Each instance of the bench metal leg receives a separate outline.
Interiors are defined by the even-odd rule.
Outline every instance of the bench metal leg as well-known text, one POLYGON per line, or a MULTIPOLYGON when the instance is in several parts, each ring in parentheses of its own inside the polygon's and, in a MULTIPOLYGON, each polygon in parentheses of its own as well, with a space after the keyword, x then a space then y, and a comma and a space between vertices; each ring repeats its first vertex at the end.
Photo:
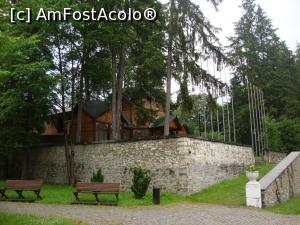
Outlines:
POLYGON ((98 193, 93 193, 93 195, 94 195, 97 202, 99 202, 98 193))
POLYGON ((16 191, 18 195, 19 199, 24 199, 24 195, 23 197, 22 192, 24 191, 20 190, 16 190, 16 191))
POLYGON ((9 197, 5 194, 5 190, 0 190, 1 198, 9 199, 7 198, 9 197))
POLYGON ((117 193, 114 195, 116 196, 116 200, 119 201, 119 194, 117 193))
POLYGON ((42 200, 42 198, 40 194, 40 190, 36 191, 33 192, 36 194, 38 200, 42 200))
POLYGON ((78 192, 73 192, 73 193, 75 197, 76 201, 80 201, 78 196, 78 192))

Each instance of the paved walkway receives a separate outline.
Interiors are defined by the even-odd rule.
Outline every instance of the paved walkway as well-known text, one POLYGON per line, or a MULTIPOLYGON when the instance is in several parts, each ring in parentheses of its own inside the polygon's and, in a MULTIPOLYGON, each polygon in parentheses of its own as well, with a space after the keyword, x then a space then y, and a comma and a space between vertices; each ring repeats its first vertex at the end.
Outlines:
POLYGON ((60 205, 44 204, 22 203, 0 202, 0 212, 6 212, 23 213, 44 216, 54 216, 70 218, 81 221, 90 225, 300 225, 300 216, 288 216, 270 213, 265 211, 255 209, 251 209, 243 207, 230 207, 217 205, 199 204, 184 203, 165 206, 155 206, 128 208, 109 206, 96 206, 74 205, 60 205))

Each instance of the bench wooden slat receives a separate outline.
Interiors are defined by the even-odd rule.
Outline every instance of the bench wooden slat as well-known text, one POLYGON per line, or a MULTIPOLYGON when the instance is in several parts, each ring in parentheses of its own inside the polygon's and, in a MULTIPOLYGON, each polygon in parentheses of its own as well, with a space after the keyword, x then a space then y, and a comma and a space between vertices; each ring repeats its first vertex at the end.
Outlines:
POLYGON ((25 198, 22 193, 24 192, 22 191, 33 191, 37 197, 37 199, 40 199, 41 201, 42 197, 40 196, 40 192, 42 185, 43 181, 41 180, 7 180, 6 179, 3 190, 1 187, 0 192, 0 193, 2 197, 1 201, 4 197, 5 200, 16 200, 14 199, 9 199, 7 195, 5 194, 6 190, 15 190, 18 195, 18 200, 22 201, 26 201, 31 200, 29 201, 34 201, 34 199, 25 199, 25 198))
POLYGON ((120 183, 87 183, 79 182, 78 184, 77 182, 76 188, 77 192, 97 192, 101 193, 105 192, 110 193, 119 193, 120 189, 120 183))
POLYGON ((4 187, 5 189, 18 190, 40 190, 42 186, 43 181, 41 180, 7 180, 4 187))
POLYGON ((98 194, 114 194, 116 198, 116 203, 118 203, 118 198, 120 190, 120 183, 100 183, 96 182, 90 183, 78 182, 76 185, 76 192, 73 193, 76 199, 76 202, 73 203, 77 204, 80 203, 79 197, 78 194, 81 193, 90 193, 94 195, 95 197, 96 202, 98 205, 99 201, 98 194))

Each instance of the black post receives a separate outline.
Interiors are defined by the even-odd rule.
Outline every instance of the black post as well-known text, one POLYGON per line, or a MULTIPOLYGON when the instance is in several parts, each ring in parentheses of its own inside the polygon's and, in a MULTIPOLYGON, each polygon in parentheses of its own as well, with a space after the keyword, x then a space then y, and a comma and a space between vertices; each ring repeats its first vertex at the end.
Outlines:
POLYGON ((155 204, 159 205, 160 203, 160 188, 156 187, 153 187, 153 204, 155 204))

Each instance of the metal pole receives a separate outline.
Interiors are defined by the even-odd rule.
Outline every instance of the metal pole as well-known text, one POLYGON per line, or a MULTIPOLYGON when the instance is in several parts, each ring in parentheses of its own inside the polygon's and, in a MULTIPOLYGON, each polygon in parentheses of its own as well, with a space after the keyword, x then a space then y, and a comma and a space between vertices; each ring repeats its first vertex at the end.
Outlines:
POLYGON ((223 96, 223 92, 221 89, 221 95, 222 107, 222 111, 223 117, 222 115, 223 123, 223 132, 224 134, 223 133, 224 138, 224 142, 226 142, 226 129, 225 118, 224 105, 223 96))
POLYGON ((211 138, 214 139, 214 135, 213 122, 213 118, 212 111, 210 112, 211 122, 211 138))
POLYGON ((263 129, 262 120, 263 118, 261 110, 261 106, 262 106, 261 102, 260 93, 260 89, 257 87, 256 86, 257 92, 258 106, 259 122, 260 138, 260 143, 261 149, 260 147, 261 152, 260 150, 260 155, 262 155, 264 150, 263 135, 263 129))
MULTIPOLYGON (((231 142, 231 132, 230 117, 230 113, 228 101, 226 105, 227 107, 227 111, 228 127, 228 132, 229 142, 231 142)), ((228 89, 227 82, 226 73, 226 69, 225 71, 225 86, 226 84, 225 89, 226 97, 228 97, 228 89)))
POLYGON ((205 138, 207 138, 207 133, 206 120, 206 106, 204 109, 204 126, 205 138))
MULTIPOLYGON (((213 117, 212 113, 212 109, 210 106, 210 119, 211 125, 210 123, 211 127, 210 125, 211 131, 211 136, 212 140, 214 138, 213 129, 213 120, 212 116, 213 117)), ((209 62, 207 59, 207 72, 209 75, 209 62)), ((212 87, 211 82, 210 80, 209 85, 210 87, 209 88, 211 89, 211 85, 212 87)), ((211 95, 213 95, 213 91, 212 89, 211 95)), ((209 95, 209 92, 208 93, 209 95)))
POLYGON ((265 107, 264 98, 264 94, 261 90, 262 105, 263 111, 263 116, 264 120, 263 124, 264 128, 265 145, 265 148, 268 148, 268 140, 267 131, 265 127, 265 107))
MULTIPOLYGON (((207 102, 205 101, 203 113, 204 125, 204 134, 205 138, 207 138, 207 134, 206 119, 206 108, 207 102)), ((204 86, 204 82, 202 79, 202 86, 203 96, 205 96, 204 92, 205 84, 204 86)), ((202 99, 202 96, 201 97, 202 99)))
MULTIPOLYGON (((223 87, 221 90, 221 96, 222 110, 222 114, 223 126, 223 130, 224 142, 226 142, 226 131, 225 116, 224 108, 223 93, 223 87)), ((220 79, 221 77, 221 70, 220 72, 220 79)))
MULTIPOLYGON (((218 95, 219 85, 217 82, 217 88, 216 86, 217 90, 215 91, 216 97, 216 109, 217 125, 217 138, 219 141, 220 137, 220 132, 219 119, 218 104, 218 95)), ((216 78, 216 72, 215 63, 213 64, 214 66, 214 78, 216 78)))
POLYGON ((253 85, 253 89, 254 93, 253 94, 255 106, 256 121, 257 131, 256 129, 257 135, 257 140, 258 152, 258 156, 260 156, 261 151, 261 147, 260 142, 261 144, 260 135, 260 129, 259 120, 260 120, 258 111, 259 105, 257 99, 257 89, 255 85, 253 85))
POLYGON ((251 95, 250 91, 250 87, 249 82, 247 77, 247 84, 248 100, 249 113, 250 119, 251 135, 251 139, 252 149, 255 153, 254 144, 253 126, 252 110, 252 103, 250 93, 251 95))
POLYGON ((265 120, 263 109, 263 105, 262 90, 259 90, 259 96, 258 96, 260 100, 260 104, 261 108, 260 107, 261 121, 262 137, 262 141, 263 151, 264 151, 266 147, 265 138, 265 131, 264 118, 265 120))
MULTIPOLYGON (((235 117, 234 102, 234 95, 232 86, 231 88, 231 95, 232 111, 233 127, 234 143, 236 143, 236 132, 235 121, 235 117)), ((230 73, 230 82, 232 78, 231 74, 230 73)))
POLYGON ((261 137, 261 129, 260 122, 259 105, 258 97, 257 93, 258 89, 255 85, 254 87, 254 96, 256 104, 256 116, 257 122, 256 120, 257 126, 258 138, 258 142, 259 156, 261 156, 262 151, 261 140, 262 142, 261 137))
POLYGON ((253 129, 254 142, 252 143, 254 143, 254 147, 255 155, 257 155, 257 149, 256 134, 256 125, 255 120, 254 105, 253 96, 252 85, 253 84, 249 83, 250 88, 250 92, 251 106, 252 119, 253 129))
POLYGON ((257 144, 258 142, 257 129, 257 125, 255 105, 254 93, 253 88, 253 86, 250 82, 250 89, 252 105, 253 125, 254 123, 253 129, 254 133, 254 137, 255 143, 254 141, 255 147, 255 155, 258 155, 258 148, 257 144))
MULTIPOLYGON (((210 113, 211 127, 211 138, 214 139, 214 134, 213 119, 213 107, 212 109, 213 105, 212 106, 213 102, 212 102, 211 101, 210 109, 210 113)), ((210 81, 211 89, 211 93, 212 101, 213 101, 213 92, 214 92, 212 83, 210 81)))

